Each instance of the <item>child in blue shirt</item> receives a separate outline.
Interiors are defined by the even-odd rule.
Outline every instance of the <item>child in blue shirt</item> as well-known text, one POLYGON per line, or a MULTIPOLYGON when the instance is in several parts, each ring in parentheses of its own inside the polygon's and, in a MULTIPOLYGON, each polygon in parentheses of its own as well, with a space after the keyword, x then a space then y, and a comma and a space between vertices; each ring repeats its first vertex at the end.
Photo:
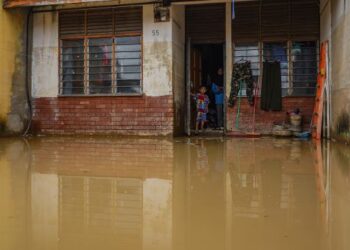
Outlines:
POLYGON ((217 126, 219 129, 223 129, 223 110, 224 98, 223 87, 216 84, 217 83, 212 83, 211 89, 215 96, 215 100, 217 116, 217 126))

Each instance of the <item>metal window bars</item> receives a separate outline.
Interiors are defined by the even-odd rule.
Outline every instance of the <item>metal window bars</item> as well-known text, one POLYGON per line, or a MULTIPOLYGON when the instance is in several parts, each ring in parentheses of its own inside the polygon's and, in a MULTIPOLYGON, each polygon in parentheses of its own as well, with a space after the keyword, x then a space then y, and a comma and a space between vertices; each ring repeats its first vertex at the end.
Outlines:
POLYGON ((63 95, 107 95, 130 94, 141 94, 142 60, 141 36, 130 36, 128 37, 100 38, 89 38, 73 40, 62 40, 61 45, 61 68, 60 73, 61 77, 60 92, 63 95))
MULTIPOLYGON (((281 64, 282 96, 315 96, 318 68, 318 52, 319 54, 318 44, 316 41, 296 42, 288 41, 290 42, 274 42, 236 43, 234 51, 234 62, 238 63, 241 61, 250 61, 251 65, 252 73, 257 85, 261 77, 261 68, 264 60, 273 61, 278 60, 281 64)), ((245 96, 245 85, 243 88, 242 95, 245 96)))
POLYGON ((115 8, 101 8, 61 11, 60 14, 60 24, 59 28, 60 40, 60 95, 138 95, 142 93, 142 7, 117 7, 115 8))

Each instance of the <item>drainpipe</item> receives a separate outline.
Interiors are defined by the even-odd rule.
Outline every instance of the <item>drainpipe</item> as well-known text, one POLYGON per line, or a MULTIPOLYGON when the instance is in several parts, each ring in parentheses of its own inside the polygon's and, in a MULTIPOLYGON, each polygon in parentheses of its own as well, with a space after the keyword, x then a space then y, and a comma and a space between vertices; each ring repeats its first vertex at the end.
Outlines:
POLYGON ((23 134, 23 136, 27 136, 31 128, 32 123, 33 113, 32 101, 30 81, 31 73, 31 66, 30 68, 31 62, 29 61, 33 58, 31 56, 30 37, 30 24, 32 13, 32 8, 31 6, 27 14, 26 23, 26 35, 25 56, 25 61, 26 59, 25 66, 25 79, 26 95, 29 114, 29 117, 26 130, 23 134))

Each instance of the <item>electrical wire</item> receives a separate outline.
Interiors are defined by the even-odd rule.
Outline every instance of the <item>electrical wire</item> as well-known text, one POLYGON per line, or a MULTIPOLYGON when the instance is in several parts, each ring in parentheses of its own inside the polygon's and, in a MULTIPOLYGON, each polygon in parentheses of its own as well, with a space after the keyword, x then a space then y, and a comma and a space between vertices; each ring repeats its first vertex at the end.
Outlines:
MULTIPOLYGON (((28 109, 29 117, 26 130, 24 131, 23 136, 27 136, 31 128, 33 115, 33 110, 31 97, 31 93, 30 80, 29 81, 31 71, 29 68, 30 62, 30 58, 32 57, 26 56, 25 75, 26 94, 28 109)), ((30 28, 30 24, 32 13, 32 8, 30 8, 27 14, 26 27, 26 55, 29 55, 29 48, 30 50, 29 42, 30 44, 29 38, 30 28)))

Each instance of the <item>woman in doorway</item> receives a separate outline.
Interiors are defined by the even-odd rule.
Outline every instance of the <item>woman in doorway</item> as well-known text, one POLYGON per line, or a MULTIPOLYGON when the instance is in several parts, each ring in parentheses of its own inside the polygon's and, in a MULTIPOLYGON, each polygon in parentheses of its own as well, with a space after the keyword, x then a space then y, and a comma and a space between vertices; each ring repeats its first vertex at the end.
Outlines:
POLYGON ((223 113, 224 95, 223 91, 224 81, 224 72, 222 68, 220 66, 217 71, 215 78, 214 76, 214 80, 212 83, 211 89, 215 96, 216 111, 217 119, 217 128, 219 129, 223 129, 223 113))

